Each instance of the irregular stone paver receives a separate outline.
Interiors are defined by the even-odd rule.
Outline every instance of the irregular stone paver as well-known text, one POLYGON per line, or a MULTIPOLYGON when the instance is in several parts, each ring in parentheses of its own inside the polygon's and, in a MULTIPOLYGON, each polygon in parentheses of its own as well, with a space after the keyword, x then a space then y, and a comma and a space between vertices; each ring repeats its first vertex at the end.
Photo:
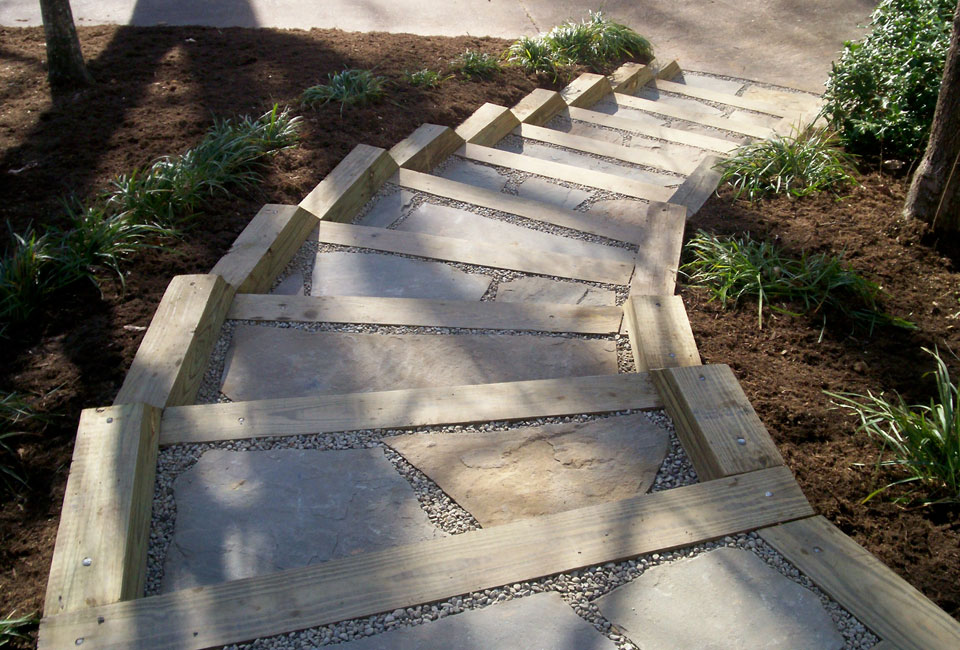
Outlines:
POLYGON ((374 253, 356 253, 336 251, 317 254, 312 279, 311 295, 371 296, 460 300, 477 301, 485 294, 492 280, 489 276, 464 272, 447 264, 374 253))
POLYGON ((634 109, 619 106, 618 104, 612 102, 604 101, 591 106, 589 110, 592 110, 610 115, 614 115, 638 122, 640 126, 661 126, 665 124, 665 120, 650 113, 634 109))
POLYGON ((591 193, 579 189, 566 187, 538 178, 531 177, 525 179, 518 187, 518 195, 524 198, 535 200, 569 209, 572 209, 590 197, 591 193))
POLYGON ((791 92, 786 90, 778 90, 755 85, 748 85, 742 96, 748 98, 755 99, 779 106, 791 111, 810 111, 819 104, 820 98, 812 94, 791 92))
POLYGON ((433 480, 452 498, 486 526, 628 498, 648 490, 667 451, 668 434, 641 413, 586 422, 564 423, 478 434, 410 434, 387 438, 385 442, 433 480))
POLYGON ((505 186, 508 180, 507 176, 501 174, 494 168, 458 158, 449 162, 439 175, 448 179, 500 192, 505 186))
POLYGON ((640 577, 597 600, 601 613, 641 648, 695 648, 703 650, 717 650, 731 648, 810 649, 827 650, 844 648, 844 642, 816 595, 772 569, 751 552, 730 548, 721 548, 692 558, 650 568, 640 577))
POLYGON ((684 83, 690 86, 708 89, 734 95, 744 86, 742 82, 699 75, 684 72, 672 81, 684 83))
POLYGON ((381 197, 363 217, 356 222, 357 224, 372 227, 387 227, 400 218, 402 211, 410 207, 415 197, 412 192, 404 190, 381 197))
POLYGON ((592 126, 582 122, 573 121, 568 123, 558 124, 555 128, 573 135, 609 142, 613 144, 622 145, 624 144, 623 134, 607 129, 592 126))
POLYGON ((516 599, 479 609, 471 610, 420 625, 392 630, 382 634, 348 642, 341 645, 345 650, 595 650, 615 650, 617 646, 574 612, 557 593, 549 592, 516 599))
POLYGON ((497 245, 519 245, 528 248, 576 256, 615 260, 631 263, 636 254, 623 248, 613 247, 535 230, 504 221, 483 216, 464 210, 428 203, 420 206, 398 226, 397 230, 444 236, 497 245))
POLYGON ((612 306, 616 304, 616 295, 614 291, 571 282, 565 282, 537 277, 525 277, 501 283, 497 286, 496 301, 501 302, 531 302, 561 304, 571 304, 587 306, 612 306))
POLYGON ((641 228, 646 225, 649 204, 638 201, 623 199, 611 199, 594 202, 590 207, 589 214, 601 215, 606 219, 618 222, 626 226, 641 228))
POLYGON ((332 332, 310 332, 298 329, 237 325, 226 358, 222 390, 231 400, 248 400, 311 395, 390 390, 435 386, 450 386, 549 378, 617 373, 616 345, 611 341, 542 336, 486 334, 480 335, 395 335, 332 332))
POLYGON ((299 272, 293 272, 277 285, 270 293, 276 295, 302 295, 304 292, 304 281, 303 274, 299 272))
POLYGON ((430 523, 410 485, 384 456, 383 449, 234 451, 216 449, 205 452, 195 466, 178 477, 173 485, 177 507, 174 537, 165 561, 163 591, 171 591, 307 566, 335 558, 421 541, 445 535, 430 523))
POLYGON ((669 105, 690 110, 703 114, 717 116, 722 115, 724 111, 710 105, 697 100, 678 96, 665 94, 660 92, 655 88, 649 86, 645 86, 637 91, 636 96, 641 98, 660 102, 669 105))
POLYGON ((760 114, 743 110, 736 110, 730 114, 730 119, 739 122, 756 124, 772 128, 781 120, 781 118, 766 114, 760 114))
POLYGON ((633 136, 630 142, 630 146, 648 149, 662 154, 668 157, 678 164, 685 164, 692 171, 700 160, 708 154, 702 150, 692 147, 645 138, 638 136, 633 136))

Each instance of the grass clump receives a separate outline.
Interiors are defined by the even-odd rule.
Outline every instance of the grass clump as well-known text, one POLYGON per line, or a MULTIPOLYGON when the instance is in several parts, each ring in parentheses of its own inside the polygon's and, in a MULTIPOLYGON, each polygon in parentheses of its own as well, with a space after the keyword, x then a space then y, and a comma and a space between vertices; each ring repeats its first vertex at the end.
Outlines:
POLYGON ((311 106, 322 105, 332 102, 340 102, 341 106, 340 110, 341 116, 345 105, 364 105, 376 102, 382 99, 385 94, 385 77, 375 75, 371 70, 355 69, 347 69, 340 72, 328 74, 328 84, 311 86, 302 93, 301 101, 304 105, 311 106))
POLYGON ((950 39, 952 19, 956 6, 955 0, 882 0, 871 16, 872 32, 859 42, 846 42, 839 61, 834 63, 827 84, 824 112, 848 148, 859 153, 874 153, 882 151, 887 155, 917 156, 924 148, 934 113, 950 39))
POLYGON ((865 498, 864 502, 894 486, 908 484, 917 484, 915 489, 896 500, 911 503, 919 498, 924 504, 941 503, 960 503, 960 401, 958 397, 958 384, 951 381, 948 369, 938 350, 922 349, 935 358, 936 370, 923 376, 934 375, 938 395, 927 404, 908 405, 897 392, 892 400, 869 392, 866 396, 853 393, 827 393, 838 407, 852 410, 860 419, 859 431, 865 432, 880 444, 881 450, 876 467, 889 467, 906 476, 876 489, 865 498))
POLYGON ((11 232, 11 245, 0 260, 0 332, 11 322, 20 322, 29 318, 47 295, 62 286, 65 279, 53 272, 57 259, 57 247, 53 244, 51 235, 47 233, 40 235, 31 227, 21 234, 11 232))
POLYGON ((554 80, 558 77, 564 65, 558 61, 556 52, 550 43, 543 37, 532 38, 524 36, 510 45, 503 57, 508 64, 520 66, 528 73, 551 75, 554 80))
POLYGON ((488 54, 468 49, 451 62, 452 69, 458 72, 466 78, 471 80, 478 79, 489 79, 495 74, 501 71, 501 67, 496 57, 488 54))
POLYGON ((581 64, 597 68, 609 63, 631 58, 649 59, 653 57, 653 49, 648 40, 625 25, 609 20, 599 11, 595 13, 591 11, 587 18, 578 23, 570 21, 555 27, 543 37, 546 42, 554 52, 557 60, 565 64, 581 64))
POLYGON ((686 252, 692 259, 680 268, 692 284, 707 287, 712 294, 711 300, 718 299, 725 308, 728 303, 737 304, 744 296, 755 296, 758 300, 758 322, 762 329, 764 306, 777 312, 796 316, 801 315, 773 303, 783 301, 802 303, 804 313, 825 315, 827 309, 840 313, 871 330, 877 325, 890 324, 912 329, 914 324, 881 312, 878 303, 883 294, 879 286, 844 266, 840 257, 823 254, 809 255, 804 253, 799 260, 786 257, 779 248, 767 242, 760 242, 747 238, 722 238, 700 231, 686 244, 686 252))
POLYGON ((15 617, 15 610, 6 617, 0 620, 0 647, 5 646, 17 639, 26 639, 25 630, 38 624, 39 620, 35 615, 28 615, 15 617))
POLYGON ((40 415, 25 401, 19 393, 11 392, 0 396, 0 487, 5 491, 10 491, 20 487, 26 486, 26 481, 19 467, 20 461, 19 456, 11 443, 12 438, 23 436, 28 432, 23 429, 24 422, 32 419, 38 422, 45 422, 47 418, 40 415))
POLYGON ((838 148, 837 138, 822 128, 786 138, 779 135, 739 147, 732 156, 718 163, 717 168, 722 171, 721 182, 729 182, 735 189, 735 199, 745 194, 750 201, 756 201, 770 194, 785 192, 796 197, 805 196, 827 190, 835 191, 843 187, 856 183, 853 173, 853 158, 838 148))
POLYGON ((416 87, 432 88, 439 87, 443 82, 452 78, 452 75, 444 76, 438 71, 425 68, 414 72, 406 71, 403 74, 404 80, 409 84, 416 87))

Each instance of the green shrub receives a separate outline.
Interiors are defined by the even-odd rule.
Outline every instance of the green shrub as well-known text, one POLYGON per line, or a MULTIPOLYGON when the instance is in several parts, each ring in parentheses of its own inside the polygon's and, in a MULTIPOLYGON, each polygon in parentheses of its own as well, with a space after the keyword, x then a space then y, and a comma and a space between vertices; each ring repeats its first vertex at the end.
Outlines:
POLYGON ((438 87, 445 81, 449 80, 453 76, 442 76, 440 72, 425 68, 414 72, 404 71, 403 76, 404 80, 412 86, 430 88, 438 87))
POLYGON ((496 58, 488 54, 468 49, 451 62, 452 69, 459 71, 466 79, 487 79, 501 71, 501 67, 496 58))
POLYGON ((513 43, 503 55, 508 64, 521 66, 526 72, 537 74, 541 73, 550 74, 555 80, 559 75, 562 65, 557 61, 556 54, 551 44, 543 37, 532 38, 524 36, 513 43))
POLYGON ((65 278, 54 272, 57 260, 57 248, 52 243, 52 237, 48 234, 38 235, 31 226, 22 234, 11 232, 12 244, 0 260, 0 320, 4 327, 11 322, 18 322, 28 319, 47 296, 72 278, 65 278))
POLYGON ((570 21, 555 27, 542 38, 554 53, 554 57, 559 63, 588 65, 596 69, 606 64, 629 58, 636 59, 649 59, 653 57, 653 51, 649 41, 625 25, 608 20, 599 12, 591 12, 588 18, 578 23, 570 21))
POLYGON ((39 619, 33 615, 14 617, 16 612, 12 611, 6 618, 0 620, 0 647, 4 646, 16 639, 24 639, 28 637, 23 632, 28 628, 33 627, 39 623, 39 619))
MULTIPOLYGON (((937 395, 928 404, 907 405, 897 392, 892 400, 869 392, 866 396, 853 393, 827 393, 837 406, 854 411, 860 420, 859 431, 865 432, 880 444, 881 452, 877 462, 878 467, 891 467, 906 476, 878 489, 868 495, 864 502, 895 485, 917 483, 924 503, 942 502, 960 503, 960 403, 957 384, 952 382, 946 365, 937 350, 922 348, 936 360, 936 368, 933 372, 936 381, 937 395)), ((914 490, 900 499, 912 502, 916 497, 914 490)))
POLYGON ((921 153, 925 145, 936 104, 950 38, 952 17, 956 6, 955 0, 883 0, 871 16, 872 32, 860 42, 847 42, 839 61, 835 62, 827 83, 824 113, 839 133, 844 144, 855 152, 875 152, 912 157, 921 153))
POLYGON ((359 69, 348 69, 337 73, 328 74, 329 83, 322 85, 316 85, 306 89, 302 94, 302 103, 310 106, 327 104, 332 101, 340 102, 341 106, 340 110, 341 116, 345 105, 363 105, 379 101, 385 94, 385 77, 374 75, 372 71, 359 69))
POLYGON ((804 196, 827 190, 836 190, 854 183, 852 157, 836 147, 837 140, 823 129, 805 132, 795 137, 785 138, 779 135, 739 147, 732 156, 720 162, 717 167, 722 173, 721 182, 729 182, 736 189, 735 198, 745 195, 754 202, 769 194, 786 192, 794 196, 804 196))

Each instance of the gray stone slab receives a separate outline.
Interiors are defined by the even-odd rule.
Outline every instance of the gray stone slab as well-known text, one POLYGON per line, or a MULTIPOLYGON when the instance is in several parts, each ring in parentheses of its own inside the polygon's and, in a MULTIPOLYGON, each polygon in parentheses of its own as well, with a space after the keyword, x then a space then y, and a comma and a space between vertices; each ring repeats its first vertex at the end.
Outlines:
POLYGON ((558 120, 556 124, 551 123, 549 127, 580 137, 585 137, 596 140, 603 141, 618 145, 624 145, 624 140, 623 135, 615 131, 592 126, 584 122, 570 121, 562 121, 558 120))
POLYGON ((636 96, 641 98, 659 102, 665 104, 694 111, 701 114, 717 116, 722 115, 724 111, 696 99, 689 98, 661 93, 656 88, 649 86, 645 86, 637 91, 636 96))
POLYGON ((415 194, 406 190, 401 190, 380 198, 363 217, 356 221, 357 224, 372 227, 387 227, 399 219, 403 211, 409 208, 415 198, 415 194))
POLYGON ((536 379, 617 373, 616 345, 611 341, 523 335, 393 335, 332 332, 310 332, 298 329, 237 325, 226 358, 222 390, 232 401, 440 386, 464 385, 536 379))
POLYGON ((171 591, 222 582, 320 563, 332 559, 421 541, 445 535, 430 523, 410 485, 384 456, 383 449, 234 451, 216 449, 205 452, 195 466, 180 475, 173 484, 177 510, 174 536, 165 561, 163 591, 171 591))
POLYGON ((370 296, 462 300, 477 301, 485 294, 492 280, 489 276, 464 272, 445 263, 411 259, 388 254, 341 252, 317 253, 312 280, 311 295, 370 296))
POLYGON ((672 80, 680 83, 684 83, 689 86, 698 87, 734 95, 743 87, 743 82, 695 74, 687 72, 683 72, 679 77, 672 80))
POLYGON ((579 189, 566 187, 545 180, 541 178, 530 177, 525 179, 518 187, 518 195, 524 198, 535 200, 569 209, 573 209, 593 194, 579 189))
POLYGON ((290 295, 292 296, 304 294, 304 279, 302 273, 295 271, 282 280, 277 286, 269 292, 274 295, 290 295))
POLYGON ((495 168, 458 158, 454 158, 448 162, 439 175, 448 179, 500 192, 508 182, 508 177, 498 172, 495 168))
POLYGON ((732 112, 728 119, 742 123, 749 123, 772 128, 778 124, 781 118, 766 114, 760 114, 739 109, 732 112))
POLYGON ((696 648, 702 650, 745 648, 838 650, 844 647, 844 641, 816 595, 772 569, 751 552, 730 548, 721 548, 698 556, 651 568, 638 578, 597 600, 601 613, 641 648, 696 648))
POLYGON ((452 434, 417 433, 386 438, 385 442, 438 484, 441 489, 474 516, 483 527, 628 498, 648 491, 668 448, 668 434, 641 413, 592 421, 544 425, 501 432, 452 434))
POLYGON ((804 112, 812 110, 818 106, 821 100, 819 96, 808 93, 801 93, 764 87, 758 85, 748 84, 742 95, 744 97, 758 100, 780 106, 790 111, 799 111, 804 112))
POLYGON ((623 248, 614 247, 535 230, 504 221, 483 216, 464 210, 424 202, 398 226, 397 230, 444 236, 497 245, 520 245, 526 248, 547 251, 569 255, 619 261, 630 263, 635 259, 635 253, 623 248))
POLYGON ((635 109, 620 106, 614 102, 606 101, 602 101, 590 107, 590 110, 610 115, 615 115, 638 123, 638 127, 649 126, 663 126, 667 121, 650 113, 635 109))
POLYGON ((682 165, 688 165, 691 170, 695 168, 702 158, 709 154, 698 148, 646 138, 634 135, 631 140, 629 146, 634 147, 642 148, 657 152, 662 155, 667 156, 677 164, 682 165))
POLYGON ((646 227, 649 204, 634 200, 624 199, 610 199, 594 202, 590 207, 588 214, 601 216, 606 220, 614 221, 626 227, 631 227, 639 229, 646 227))
POLYGON ((616 304, 616 295, 614 291, 572 282, 566 282, 537 277, 525 277, 501 283, 497 286, 496 302, 530 302, 560 304, 573 304, 587 306, 612 306, 616 304))
POLYGON ((345 643, 339 646, 347 650, 616 650, 616 644, 600 633, 571 609, 556 592, 549 592, 516 599, 479 609, 471 610, 420 625, 392 630, 381 634, 345 643))

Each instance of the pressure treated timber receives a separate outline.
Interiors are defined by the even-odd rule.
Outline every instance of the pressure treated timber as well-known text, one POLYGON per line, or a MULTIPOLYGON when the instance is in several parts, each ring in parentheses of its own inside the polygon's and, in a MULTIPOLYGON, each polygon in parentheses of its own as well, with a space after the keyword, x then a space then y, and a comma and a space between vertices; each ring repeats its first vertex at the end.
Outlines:
POLYGON ((583 73, 559 92, 561 96, 568 106, 587 107, 592 105, 608 94, 614 92, 610 83, 604 75, 590 73, 583 73))
POLYGON ((648 83, 649 87, 675 94, 711 102, 722 104, 766 114, 783 117, 791 113, 788 109, 747 97, 743 97, 707 88, 659 79, 652 83, 648 83))
POLYGON ((632 296, 624 303, 623 311, 638 372, 655 369, 691 366, 699 366, 701 362, 699 354, 681 297, 677 295, 665 295, 661 296, 632 296))
POLYGON ((508 108, 490 103, 485 103, 457 128, 456 132, 464 142, 488 146, 493 146, 520 124, 514 113, 508 108))
POLYGON ((232 245, 227 254, 223 256, 211 270, 211 274, 220 276, 239 293, 261 293, 269 290, 274 281, 309 235, 316 224, 316 217, 297 206, 268 204, 264 206, 244 229, 232 245))
POLYGON ((633 243, 639 243, 643 241, 641 233, 632 225, 605 219, 586 213, 571 210, 534 200, 506 194, 435 176, 401 169, 398 176, 399 183, 402 187, 435 195, 522 217, 616 240, 633 243))
POLYGON ((160 408, 193 403, 208 360, 234 293, 232 288, 218 275, 185 275, 174 277, 168 286, 113 404, 146 403, 160 408))
POLYGON ((723 173, 715 166, 722 160, 719 156, 711 155, 703 158, 695 169, 679 187, 670 199, 671 203, 686 206, 688 218, 695 214, 716 190, 720 182, 723 173))
POLYGON ((671 203, 651 204, 647 212, 646 222, 642 228, 644 235, 643 242, 638 248, 634 273, 630 285, 630 295, 674 295, 676 287, 676 279, 682 250, 683 236, 687 212, 684 206, 671 203))
POLYGON ((664 369, 650 372, 674 423, 677 435, 693 463, 701 480, 709 480, 782 465, 783 460, 776 446, 748 400, 730 368, 724 364, 664 369))
POLYGON ((83 648, 137 648, 141 650, 172 648, 203 648, 238 642, 434 601, 473 591, 701 542, 813 514, 811 509, 786 467, 773 469, 525 520, 377 552, 353 556, 293 570, 45 618, 40 625, 39 649, 74 647, 76 639, 83 638, 83 648))
POLYGON ((613 97, 616 104, 622 106, 636 109, 665 116, 744 135, 755 138, 765 138, 773 135, 773 130, 767 127, 742 121, 738 121, 718 116, 705 114, 689 108, 619 93, 615 93, 613 97))
POLYGON ((467 144, 455 153, 466 159, 518 170, 554 179, 600 189, 636 198, 657 201, 666 201, 675 193, 673 189, 620 176, 573 166, 473 144, 467 144))
POLYGON ((668 127, 662 127, 641 123, 628 118, 570 106, 567 111, 572 119, 614 129, 630 132, 635 134, 682 144, 721 153, 730 153, 738 147, 739 143, 716 137, 704 135, 690 131, 668 127))
POLYGON ((48 616, 142 596, 146 578, 146 563, 160 423, 160 410, 146 404, 126 404, 118 406, 84 410, 81 414, 47 586, 44 614, 48 616))
POLYGON ((687 160, 674 160, 669 155, 641 147, 626 147, 604 141, 528 124, 522 124, 514 131, 521 137, 542 142, 635 164, 650 166, 685 175, 691 173, 696 167, 687 160))
POLYGON ((652 76, 648 78, 646 75, 649 74, 650 69, 648 65, 639 64, 634 62, 625 62, 610 75, 608 77, 608 81, 613 91, 622 93, 631 94, 640 86, 646 84, 652 76))
POLYGON ((396 428, 547 417, 575 414, 658 408, 664 406, 647 373, 547 379, 447 387, 439 387, 265 400, 170 408, 164 411, 160 436, 160 445, 370 429, 396 428))
POLYGON ((464 143, 464 139, 448 127, 434 124, 422 124, 409 136, 392 147, 389 153, 400 167, 425 172, 430 170, 456 150, 464 143))
POLYGON ((658 62, 655 72, 657 79, 661 79, 668 80, 672 79, 681 73, 681 67, 676 60, 670 60, 667 64, 660 66, 658 62))
POLYGON ((817 516, 759 530, 762 537, 822 589, 892 647, 908 650, 954 650, 960 647, 960 624, 823 517, 817 516))
POLYGON ((342 222, 352 220, 358 211, 382 185, 384 181, 397 171, 398 165, 386 150, 368 145, 359 144, 300 202, 300 206, 321 220, 342 222))
POLYGON ((518 102, 511 110, 521 122, 537 125, 543 125, 566 108, 567 105, 560 93, 539 88, 534 90, 518 102))
POLYGON ((319 228, 319 242, 357 247, 440 260, 590 281, 624 285, 628 283, 633 269, 631 264, 609 260, 572 256, 544 251, 531 255, 529 249, 518 245, 493 245, 468 240, 378 228, 325 222, 321 222, 319 228))
POLYGON ((621 320, 621 309, 611 306, 594 307, 562 304, 481 302, 383 297, 327 296, 243 295, 236 297, 227 315, 228 319, 263 321, 331 322, 428 327, 471 328, 604 334, 618 332, 621 320))

